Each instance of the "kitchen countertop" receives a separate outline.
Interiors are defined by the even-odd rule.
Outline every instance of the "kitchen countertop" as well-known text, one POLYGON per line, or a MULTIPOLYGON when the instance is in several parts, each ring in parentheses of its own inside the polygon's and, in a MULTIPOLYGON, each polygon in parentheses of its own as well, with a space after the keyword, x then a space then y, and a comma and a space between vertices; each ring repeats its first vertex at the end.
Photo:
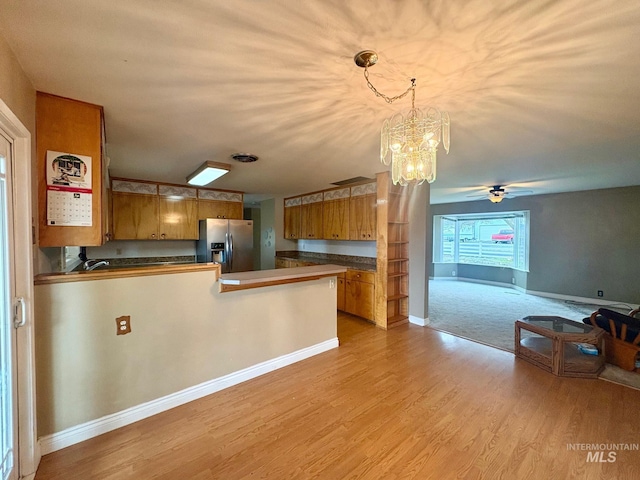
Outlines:
POLYGON ((280 269, 252 271, 222 274, 218 279, 220 286, 220 292, 225 292, 237 290, 270 286, 313 280, 325 277, 334 276, 340 273, 346 272, 347 267, 331 264, 326 265, 321 265, 280 269))
POLYGON ((345 255, 319 254, 312 254, 296 251, 282 251, 276 253, 276 258, 301 261, 312 263, 319 265, 339 265, 351 269, 376 272, 376 267, 375 258, 363 257, 357 257, 345 255), (357 261, 352 260, 357 258, 357 261))
POLYGON ((127 267, 120 265, 102 270, 98 269, 91 271, 77 271, 56 273, 42 274, 37 275, 34 280, 35 285, 84 281, 129 277, 193 272, 194 271, 212 270, 219 274, 220 270, 220 264, 208 263, 170 264, 163 264, 139 266, 131 266, 127 267))

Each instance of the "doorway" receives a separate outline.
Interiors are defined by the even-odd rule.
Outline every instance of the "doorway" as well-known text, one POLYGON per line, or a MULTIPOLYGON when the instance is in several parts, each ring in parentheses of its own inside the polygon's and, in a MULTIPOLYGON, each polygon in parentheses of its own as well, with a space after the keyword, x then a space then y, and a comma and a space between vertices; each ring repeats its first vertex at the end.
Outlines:
MULTIPOLYGON (((14 318, 13 298, 16 298, 15 291, 14 271, 12 250, 13 243, 9 233, 12 228, 13 207, 11 203, 12 195, 11 168, 12 164, 11 143, 0 131, 0 292, 2 308, 0 312, 0 479, 5 480, 13 480, 17 478, 17 455, 18 451, 17 434, 17 367, 16 352, 17 346, 15 329, 13 324, 14 318)), ((17 308, 15 314, 20 315, 17 308)))
POLYGON ((40 457, 37 441, 35 411, 35 355, 33 319, 33 266, 31 198, 31 133, 1 99, 0 102, 0 294, 2 298, 0 320, 0 364, 2 376, 0 380, 1 393, 0 408, 0 480, 11 479, 33 479, 40 457))

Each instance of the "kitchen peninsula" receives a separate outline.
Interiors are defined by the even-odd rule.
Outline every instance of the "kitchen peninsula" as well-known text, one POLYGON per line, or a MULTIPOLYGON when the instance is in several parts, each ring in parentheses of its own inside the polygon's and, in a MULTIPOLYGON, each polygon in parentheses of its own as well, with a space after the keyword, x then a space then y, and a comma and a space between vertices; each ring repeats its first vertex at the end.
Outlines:
POLYGON ((250 272, 274 283, 227 293, 219 293, 219 287, 237 280, 231 276, 219 283, 219 266, 214 263, 117 269, 66 274, 38 275, 35 282, 35 311, 37 319, 37 345, 38 433, 44 454, 95 436, 260 375, 337 347, 336 274, 346 271, 344 267, 328 265, 295 269, 250 272), (119 322, 124 317, 130 321, 131 333, 118 335, 119 322))

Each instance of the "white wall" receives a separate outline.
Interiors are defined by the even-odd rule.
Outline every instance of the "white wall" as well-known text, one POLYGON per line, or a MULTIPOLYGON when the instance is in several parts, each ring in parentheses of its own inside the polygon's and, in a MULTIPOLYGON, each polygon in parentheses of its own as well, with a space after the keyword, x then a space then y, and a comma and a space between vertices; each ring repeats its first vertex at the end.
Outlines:
POLYGON ((44 436, 65 430, 281 356, 337 338, 336 289, 329 289, 329 278, 299 283, 219 294, 214 270, 210 271, 99 280, 36 286, 36 350, 39 436, 44 436), (132 334, 116 336, 116 317, 131 316, 132 334))
POLYGON ((297 250, 307 252, 324 253, 331 254, 355 256, 376 258, 376 242, 364 241, 346 241, 324 240, 299 240, 297 250))
POLYGON ((100 247, 87 247, 87 257, 92 259, 115 258, 159 257, 193 255, 196 253, 196 242, 192 240, 179 240, 155 241, 151 240, 125 241, 111 241, 100 247))

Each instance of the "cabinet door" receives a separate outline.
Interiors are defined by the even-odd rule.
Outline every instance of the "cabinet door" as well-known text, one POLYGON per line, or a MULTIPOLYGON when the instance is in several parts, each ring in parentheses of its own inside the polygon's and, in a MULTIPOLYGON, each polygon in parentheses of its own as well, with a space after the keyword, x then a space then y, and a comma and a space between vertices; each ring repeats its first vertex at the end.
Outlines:
POLYGON ((346 312, 373 321, 374 319, 374 286, 373 284, 356 280, 346 280, 345 299, 345 304, 346 312))
POLYGON ((281 268, 288 268, 290 263, 289 260, 282 258, 277 257, 275 260, 275 267, 276 269, 281 268))
POLYGON ((198 209, 198 220, 210 218, 228 218, 229 212, 229 207, 228 205, 230 202, 215 200, 207 200, 199 199, 197 207, 198 209))
POLYGON ((323 239, 323 202, 315 202, 308 204, 302 205, 301 210, 301 234, 300 239, 323 239))
POLYGON ((351 197, 349 203, 350 210, 349 219, 349 240, 376 240, 376 223, 377 219, 376 204, 376 195, 361 195, 359 196, 351 197))
MULTIPOLYGON (((38 198, 37 209, 33 212, 39 218, 39 227, 38 231, 40 247, 61 247, 73 245, 90 246, 101 246, 105 240, 105 232, 104 204, 107 200, 104 194, 107 185, 103 183, 107 166, 102 160, 104 147, 103 142, 103 108, 99 106, 43 93, 37 91, 35 102, 36 127, 35 131, 37 167, 33 175, 37 177, 38 198), (59 218, 48 218, 48 202, 46 186, 47 158, 47 151, 65 152, 91 157, 91 205, 86 207, 90 212, 91 226, 81 226, 63 225, 65 215, 55 215, 59 218), (56 224, 49 225, 50 220, 55 220, 56 224)), ((63 206, 67 206, 65 199, 59 199, 63 206)))
POLYGON ((112 192, 113 215, 114 239, 120 240, 158 239, 158 196, 116 192, 112 192))
POLYGON ((323 207, 323 238, 334 240, 349 240, 349 198, 325 201, 323 207))
POLYGON ((227 202, 227 219, 237 219, 241 220, 244 218, 243 209, 243 202, 227 202))
POLYGON ((285 207, 284 210, 284 237, 287 239, 296 239, 300 238, 301 224, 301 208, 300 204, 295 206, 285 207))
POLYGON ((184 198, 159 197, 159 239, 175 240, 198 239, 198 223, 197 219, 198 203, 196 199, 184 198))
POLYGON ((345 278, 338 277, 337 282, 337 309, 341 311, 345 311, 346 305, 346 282, 345 278))

